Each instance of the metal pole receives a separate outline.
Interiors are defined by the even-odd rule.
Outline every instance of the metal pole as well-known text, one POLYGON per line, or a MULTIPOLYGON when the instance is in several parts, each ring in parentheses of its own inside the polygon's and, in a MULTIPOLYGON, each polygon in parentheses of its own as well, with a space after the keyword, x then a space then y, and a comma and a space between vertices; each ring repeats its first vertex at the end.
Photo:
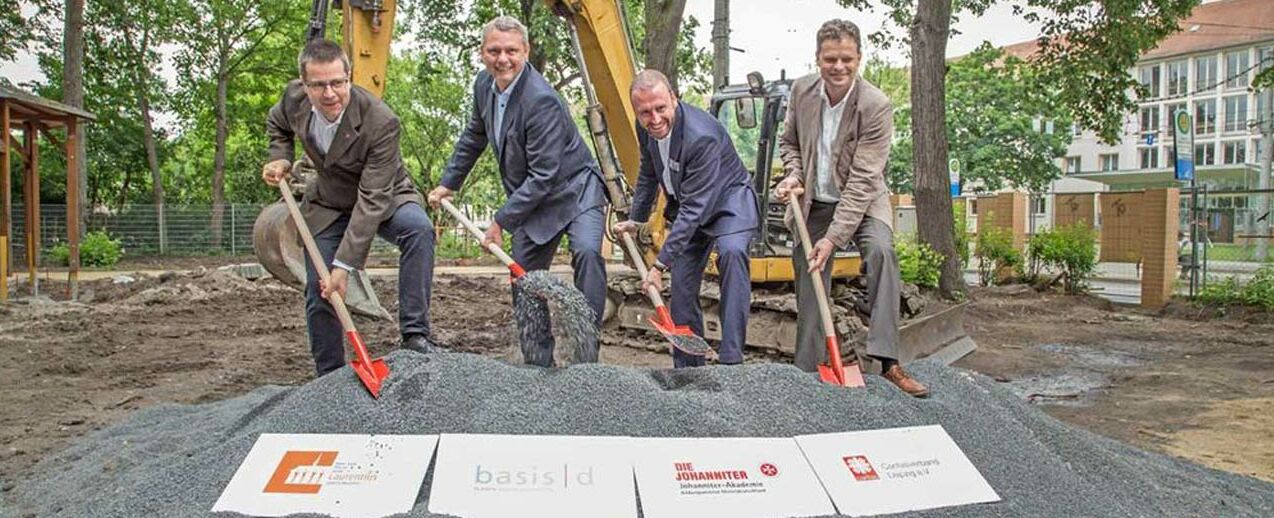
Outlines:
MULTIPOLYGON (((1274 88, 1266 87, 1262 94, 1265 99, 1266 113, 1257 114, 1261 129, 1261 165, 1257 188, 1263 191, 1270 188, 1272 161, 1274 161, 1274 88)), ((1255 254, 1256 261, 1263 263, 1267 260, 1270 235, 1270 193, 1264 192, 1257 195, 1257 204, 1255 217, 1259 219, 1256 230, 1257 238, 1255 254)))
POLYGON ((236 226, 235 204, 231 203, 230 206, 230 239, 232 256, 237 255, 236 236, 235 232, 236 226))
POLYGON ((713 91, 720 87, 728 84, 729 64, 729 0, 715 0, 714 7, 714 19, 712 25, 712 38, 714 51, 713 72, 713 91))

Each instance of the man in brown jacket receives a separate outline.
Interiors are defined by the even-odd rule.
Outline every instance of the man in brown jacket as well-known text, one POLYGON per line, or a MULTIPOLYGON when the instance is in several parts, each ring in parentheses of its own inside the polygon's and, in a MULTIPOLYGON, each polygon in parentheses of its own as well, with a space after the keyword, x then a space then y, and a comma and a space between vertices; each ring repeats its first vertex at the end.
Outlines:
MULTIPOLYGON (((835 19, 824 23, 817 33, 816 61, 820 72, 794 81, 784 132, 778 145, 786 176, 775 189, 779 201, 787 201, 791 193, 800 195, 813 245, 809 256, 793 253, 794 268, 797 273, 798 327, 795 364, 801 369, 813 372, 827 358, 811 276, 816 271, 830 293, 831 268, 824 268, 830 256, 853 240, 859 250, 868 287, 868 303, 871 309, 867 347, 868 355, 882 362, 884 377, 912 396, 925 397, 929 390, 902 370, 898 358, 900 272, 893 245, 891 209, 884 175, 893 133, 892 104, 880 90, 857 75, 861 59, 861 36, 855 23, 835 19)), ((794 229, 793 212, 787 211, 787 225, 794 229)))
POLYGON ((307 185, 300 209, 331 272, 331 283, 321 283, 307 253, 306 315, 311 347, 319 376, 345 365, 342 327, 327 299, 333 291, 345 295, 349 271, 364 268, 372 241, 377 233, 400 249, 399 292, 399 322, 405 348, 427 353, 432 347, 428 311, 434 261, 434 227, 423 207, 423 200, 403 166, 399 147, 400 123, 389 107, 367 91, 350 83, 350 61, 341 47, 331 41, 319 39, 308 43, 299 58, 300 81, 289 82, 280 101, 270 110, 267 121, 270 161, 263 169, 263 180, 274 186, 289 173, 297 139, 319 174, 307 185))

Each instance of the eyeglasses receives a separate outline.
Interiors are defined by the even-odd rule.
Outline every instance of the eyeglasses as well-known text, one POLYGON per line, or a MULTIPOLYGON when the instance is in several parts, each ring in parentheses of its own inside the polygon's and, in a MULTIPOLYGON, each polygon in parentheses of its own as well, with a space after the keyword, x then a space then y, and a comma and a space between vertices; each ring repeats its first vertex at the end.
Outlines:
POLYGON ((348 78, 342 78, 323 82, 321 81, 313 81, 305 82, 306 88, 312 92, 318 93, 324 91, 329 87, 335 90, 341 90, 347 87, 350 82, 348 78))

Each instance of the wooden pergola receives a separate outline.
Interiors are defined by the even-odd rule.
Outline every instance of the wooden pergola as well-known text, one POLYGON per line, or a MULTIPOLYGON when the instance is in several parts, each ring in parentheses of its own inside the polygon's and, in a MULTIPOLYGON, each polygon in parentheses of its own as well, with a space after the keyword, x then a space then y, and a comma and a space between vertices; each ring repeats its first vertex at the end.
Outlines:
MULTIPOLYGON (((0 256, 9 257, 12 245, 11 152, 22 160, 23 196, 25 215, 26 260, 32 294, 38 294, 37 266, 40 248, 39 148, 36 135, 42 134, 48 141, 65 150, 67 170, 66 198, 68 243, 70 252, 68 281, 72 299, 77 296, 78 289, 80 217, 77 149, 81 144, 76 137, 78 124, 97 120, 94 115, 81 109, 0 85, 0 239, 5 245, 0 256), (22 129, 23 138, 20 142, 11 132, 16 128, 22 129), (64 137, 60 141, 52 129, 64 128, 64 137)), ((10 273, 9 261, 0 261, 0 299, 7 295, 7 280, 10 273)))

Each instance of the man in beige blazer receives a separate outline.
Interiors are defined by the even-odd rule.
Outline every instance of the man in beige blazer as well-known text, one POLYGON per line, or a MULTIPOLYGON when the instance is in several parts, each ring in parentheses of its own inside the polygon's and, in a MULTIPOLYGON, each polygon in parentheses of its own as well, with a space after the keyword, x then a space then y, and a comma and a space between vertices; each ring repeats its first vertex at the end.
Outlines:
MULTIPOLYGON (((817 33, 816 61, 820 72, 794 81, 784 132, 778 146, 786 174, 775 190, 780 201, 787 201, 791 193, 800 194, 811 238, 815 241, 810 255, 793 253, 793 262, 797 277, 798 327, 795 364, 803 370, 814 371, 827 357, 810 273, 820 272, 821 280, 830 293, 831 267, 824 267, 835 251, 853 241, 859 249, 868 288, 868 301, 871 311, 866 353, 882 362, 884 377, 912 396, 927 397, 928 389, 905 372, 898 362, 900 270, 894 249, 889 194, 884 175, 893 133, 893 110, 889 99, 876 87, 857 75, 862 58, 860 30, 851 22, 835 19, 824 23, 817 33)), ((787 226, 794 229, 793 212, 787 211, 787 226)))

